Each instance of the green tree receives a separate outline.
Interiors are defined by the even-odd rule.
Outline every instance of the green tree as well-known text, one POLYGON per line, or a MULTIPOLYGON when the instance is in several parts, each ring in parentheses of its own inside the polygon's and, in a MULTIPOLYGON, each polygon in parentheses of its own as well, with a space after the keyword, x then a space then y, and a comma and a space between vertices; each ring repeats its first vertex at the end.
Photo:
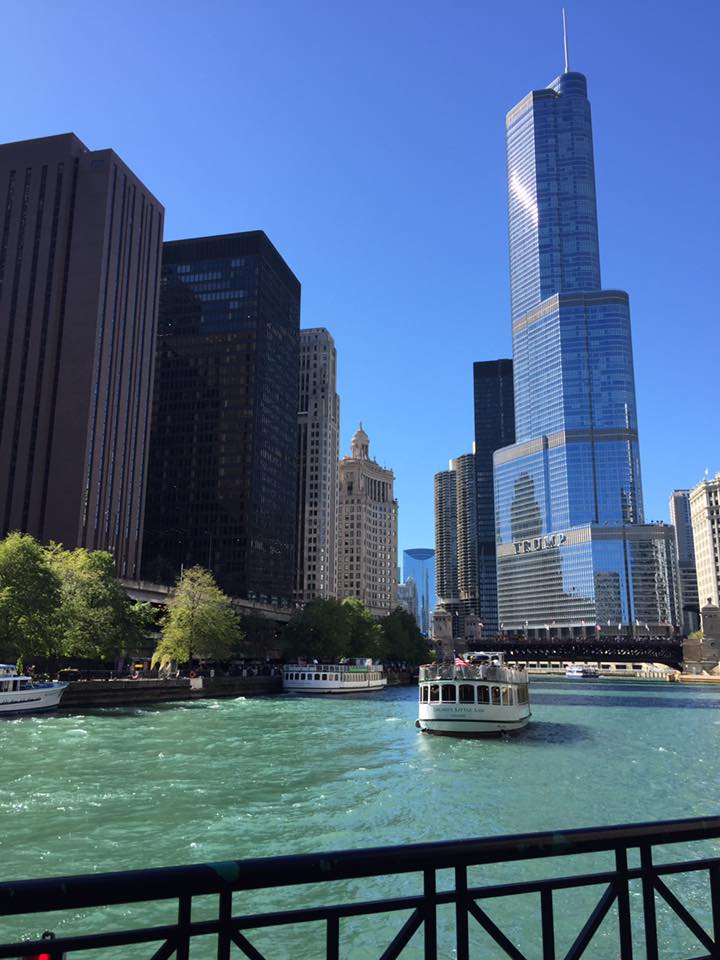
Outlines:
POLYGON ((368 610, 363 602, 357 598, 347 598, 341 602, 348 620, 350 632, 348 655, 352 657, 367 657, 380 658, 382 654, 382 640, 383 636, 381 626, 368 610))
POLYGON ((286 657, 298 657, 303 656, 328 662, 337 660, 348 655, 350 642, 350 625, 346 607, 335 599, 310 601, 303 609, 296 611, 282 632, 282 644, 286 657))
POLYGON ((405 610, 398 607, 382 620, 380 625, 383 633, 383 659, 399 660, 414 664, 427 662, 429 655, 429 644, 427 640, 422 634, 413 616, 405 610))
POLYGON ((125 652, 132 652, 142 643, 144 630, 153 624, 154 614, 149 604, 133 604, 117 581, 114 559, 107 551, 88 551, 82 548, 69 551, 56 544, 52 544, 47 550, 51 564, 60 582, 60 607, 57 618, 63 653, 68 656, 90 659, 111 659, 125 652))
POLYGON ((165 664, 171 661, 186 663, 195 658, 223 660, 227 658, 243 639, 239 618, 233 609, 230 598, 218 587, 211 573, 198 565, 185 571, 168 603, 167 614, 162 626, 162 635, 152 659, 153 666, 157 663, 165 664))
POLYGON ((0 650, 4 658, 22 657, 27 660, 40 655, 53 655, 59 652, 60 644, 55 622, 60 600, 60 582, 43 547, 29 535, 13 532, 0 542, 0 650))

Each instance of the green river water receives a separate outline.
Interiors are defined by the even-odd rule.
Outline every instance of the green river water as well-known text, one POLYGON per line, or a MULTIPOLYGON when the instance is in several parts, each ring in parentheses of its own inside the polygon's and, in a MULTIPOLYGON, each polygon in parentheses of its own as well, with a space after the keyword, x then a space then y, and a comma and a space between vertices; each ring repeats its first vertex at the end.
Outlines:
MULTIPOLYGON (((530 683, 533 718, 528 730, 514 738, 472 741, 428 737, 415 730, 417 688, 396 688, 365 697, 322 699, 283 696, 170 705, 149 709, 108 709, 1 721, 0 874, 5 880, 158 866, 716 814, 720 799, 720 688, 616 681, 537 680, 530 683)), ((168 907, 146 905, 128 908, 0 922, 0 941, 36 933, 47 925, 64 934, 136 922, 169 922, 168 907)), ((341 884, 330 890, 255 893, 234 905, 265 910, 301 903, 340 902, 350 897, 418 892, 416 876, 341 884)), ((405 919, 398 916, 349 921, 343 928, 343 957, 360 960, 379 955, 405 919)), ((251 937, 270 959, 322 956, 323 930, 295 928, 295 933, 263 932, 251 937)), ((538 906, 506 908, 500 904, 493 915, 504 921, 528 956, 537 956, 538 906)), ((567 907, 558 919, 559 939, 575 934, 600 893, 568 893, 567 907)), ((699 955, 691 935, 660 913, 670 957, 699 955)), ((706 889, 694 880, 686 892, 704 923, 707 918, 706 889)), ((616 958, 609 945, 616 927, 609 926, 586 956, 616 958)), ((452 958, 451 916, 442 916, 443 955, 452 958)), ((96 955, 130 958, 152 955, 145 950, 119 949, 96 955)), ((192 957, 212 957, 211 945, 197 941, 192 957)), ((489 946, 476 955, 493 959, 502 955, 489 946)), ((476 951, 488 943, 478 928, 474 942, 476 951)), ((525 869, 539 875, 550 866, 536 863, 525 869)), ((421 957, 420 939, 406 954, 421 957)))

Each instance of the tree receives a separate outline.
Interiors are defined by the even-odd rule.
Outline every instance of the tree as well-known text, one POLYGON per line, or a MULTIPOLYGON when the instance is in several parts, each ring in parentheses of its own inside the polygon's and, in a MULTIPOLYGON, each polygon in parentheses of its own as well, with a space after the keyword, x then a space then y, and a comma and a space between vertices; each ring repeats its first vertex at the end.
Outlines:
POLYGON ((350 632, 349 651, 348 655, 354 657, 365 657, 380 658, 382 651, 382 628, 359 598, 347 598, 341 602, 348 620, 350 632))
POLYGON ((185 571, 167 605, 167 615, 162 627, 162 635, 152 659, 153 666, 157 663, 165 664, 171 661, 186 663, 195 658, 222 660, 227 658, 242 640, 243 636, 238 616, 233 609, 230 598, 218 587, 211 573, 198 565, 185 571))
POLYGON ((106 660, 135 649, 141 644, 144 631, 154 622, 154 612, 149 604, 133 604, 116 579, 115 563, 111 553, 104 551, 89 552, 82 548, 68 551, 56 544, 52 544, 47 550, 51 564, 60 582, 60 606, 57 618, 63 653, 67 656, 106 660))
POLYGON ((60 583, 46 552, 31 536, 15 532, 0 542, 0 650, 5 658, 21 656, 27 659, 43 655, 53 655, 59 652, 60 643, 55 624, 56 613, 60 600, 60 583))
POLYGON ((302 609, 293 614, 282 635, 282 644, 288 657, 313 657, 326 662, 333 662, 348 655, 350 643, 350 626, 345 605, 334 599, 318 599, 310 602, 302 609))
POLYGON ((422 634, 413 616, 399 606, 380 622, 383 635, 383 658, 387 659, 403 661, 413 664, 425 663, 429 656, 429 645, 427 640, 422 634))

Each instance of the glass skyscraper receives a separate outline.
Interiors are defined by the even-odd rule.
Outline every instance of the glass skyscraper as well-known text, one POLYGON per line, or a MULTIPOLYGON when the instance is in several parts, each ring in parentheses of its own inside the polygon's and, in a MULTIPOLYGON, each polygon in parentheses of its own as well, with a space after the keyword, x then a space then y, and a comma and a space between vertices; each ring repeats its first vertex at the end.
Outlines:
POLYGON ((672 527, 644 524, 628 294, 601 288, 591 115, 584 75, 566 71, 545 89, 530 92, 507 116, 507 154, 516 443, 494 453, 499 619, 504 629, 586 636, 592 630, 664 632, 677 621, 675 557, 672 527))
POLYGON ((406 582, 411 577, 415 582, 417 593, 418 623, 423 634, 429 637, 431 615, 436 606, 435 583, 435 551, 430 548, 414 548, 403 551, 403 577, 406 582))

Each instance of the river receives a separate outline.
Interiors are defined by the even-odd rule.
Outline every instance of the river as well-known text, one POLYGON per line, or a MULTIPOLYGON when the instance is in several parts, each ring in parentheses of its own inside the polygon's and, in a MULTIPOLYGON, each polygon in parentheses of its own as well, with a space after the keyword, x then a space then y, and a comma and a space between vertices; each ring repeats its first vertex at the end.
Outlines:
MULTIPOLYGON (((532 722, 525 732, 512 738, 469 741, 424 736, 415 729, 416 688, 395 688, 370 696, 326 699, 283 696, 57 714, 1 721, 0 860, 3 880, 489 835, 716 814, 720 792, 720 688, 616 680, 578 681, 536 679, 531 682, 532 722)), ((290 950, 276 946, 269 957, 317 957, 311 938, 303 938, 290 950)), ((82 929, 81 916, 58 918, 57 931, 82 929)), ((36 924, 14 923, 0 932, 34 932, 36 924)), ((344 955, 366 957, 358 942, 344 955)), ((276 894, 256 903, 277 905, 276 894)))

